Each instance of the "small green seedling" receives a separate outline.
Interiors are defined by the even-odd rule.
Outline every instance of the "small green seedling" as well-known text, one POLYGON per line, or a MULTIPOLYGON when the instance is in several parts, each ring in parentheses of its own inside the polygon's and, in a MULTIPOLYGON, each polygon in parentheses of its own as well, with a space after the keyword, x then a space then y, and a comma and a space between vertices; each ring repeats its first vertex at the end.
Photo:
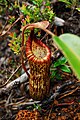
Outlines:
POLYGON ((33 104, 34 108, 40 111, 41 109, 40 105, 36 104, 33 104))
POLYGON ((63 71, 64 72, 71 73, 71 71, 69 67, 66 63, 67 63, 67 59, 64 57, 62 57, 60 58, 51 65, 51 70, 50 68, 51 76, 51 80, 53 80, 53 78, 60 79, 62 79, 61 75, 59 74, 59 70, 63 71))

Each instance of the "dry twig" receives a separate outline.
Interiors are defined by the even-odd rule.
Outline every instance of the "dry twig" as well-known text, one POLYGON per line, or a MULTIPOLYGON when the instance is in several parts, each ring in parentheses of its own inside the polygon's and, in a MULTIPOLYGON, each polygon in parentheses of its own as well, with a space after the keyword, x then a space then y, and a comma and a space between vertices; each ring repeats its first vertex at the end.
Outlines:
POLYGON ((23 75, 22 75, 18 78, 9 83, 4 87, 0 89, 0 95, 3 93, 7 92, 5 91, 10 91, 12 87, 13 87, 15 83, 20 83, 21 84, 27 81, 28 77, 25 72, 23 75))
POLYGON ((0 85, 0 88, 4 87, 6 84, 7 86, 7 84, 17 71, 20 69, 21 65, 19 66, 18 67, 15 71, 14 71, 6 82, 2 85, 0 85))
POLYGON ((13 24, 9 27, 7 31, 1 34, 0 37, 2 37, 7 34, 10 30, 17 22, 23 18, 23 15, 21 15, 13 24))
POLYGON ((73 91, 66 93, 68 94, 65 94, 58 99, 61 99, 74 93, 75 92, 80 88, 78 86, 76 89, 72 90, 73 91))

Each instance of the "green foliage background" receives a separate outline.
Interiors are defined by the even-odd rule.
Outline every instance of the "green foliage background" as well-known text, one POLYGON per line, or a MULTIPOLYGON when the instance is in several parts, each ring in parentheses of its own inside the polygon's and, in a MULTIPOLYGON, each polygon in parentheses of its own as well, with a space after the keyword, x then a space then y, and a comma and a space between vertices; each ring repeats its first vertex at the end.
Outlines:
MULTIPOLYGON (((23 15, 24 16, 22 20, 21 21, 21 28, 27 24, 41 21, 46 20, 50 22, 51 23, 52 23, 55 15, 53 12, 52 8, 51 7, 50 0, 45 1, 47 0, 42 1, 44 0, 29 0, 29 2, 25 1, 27 2, 22 1, 21 3, 19 0, 14 0, 14 2, 10 2, 9 0, 1 0, 0 3, 2 6, 0 8, 1 8, 0 10, 0 14, 5 14, 7 10, 10 14, 9 15, 8 24, 13 24, 17 18, 16 17, 16 13, 13 15, 12 13, 14 12, 12 11, 17 12, 17 16, 23 15), (4 8, 2 7, 3 5, 4 7, 4 8)), ((18 36, 15 31, 14 33, 12 33, 9 35, 11 39, 9 45, 11 49, 14 53, 18 54, 20 53, 21 41, 21 37, 20 33, 18 36)), ((30 33, 28 29, 25 33, 26 39, 29 34, 30 33)), ((37 34, 39 32, 38 36, 40 36, 40 33, 38 29, 34 31, 36 31, 37 34)), ((21 34, 21 29, 19 31, 21 34)))

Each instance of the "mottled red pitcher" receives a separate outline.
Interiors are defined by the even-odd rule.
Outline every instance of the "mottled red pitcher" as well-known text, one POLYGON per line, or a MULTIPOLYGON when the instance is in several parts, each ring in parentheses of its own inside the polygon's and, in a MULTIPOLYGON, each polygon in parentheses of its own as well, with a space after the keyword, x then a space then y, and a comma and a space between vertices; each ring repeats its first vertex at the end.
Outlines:
MULTIPOLYGON (((36 100, 41 100, 45 97, 48 96, 50 88, 50 80, 49 75, 50 67, 51 53, 49 48, 43 43, 34 36, 34 28, 40 28, 40 24, 41 26, 42 24, 45 29, 47 27, 49 23, 46 21, 42 22, 40 22, 39 27, 37 23, 27 25, 23 28, 22 37, 22 47, 24 44, 24 33, 25 29, 33 28, 32 29, 30 35, 28 38, 27 42, 26 43, 26 56, 29 62, 30 70, 30 75, 27 73, 29 76, 29 92, 31 97, 36 100)), ((23 64, 23 68, 26 69, 24 66, 23 64)))

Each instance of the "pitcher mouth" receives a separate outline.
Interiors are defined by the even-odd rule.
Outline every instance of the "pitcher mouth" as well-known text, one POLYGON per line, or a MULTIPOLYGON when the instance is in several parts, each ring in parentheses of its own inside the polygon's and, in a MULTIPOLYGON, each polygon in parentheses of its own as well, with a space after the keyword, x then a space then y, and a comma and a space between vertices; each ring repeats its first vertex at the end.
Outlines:
POLYGON ((31 40, 31 38, 29 37, 26 44, 26 55, 28 59, 28 60, 40 63, 44 63, 45 61, 45 63, 50 61, 50 59, 51 53, 49 48, 43 43, 39 40, 35 38, 36 39, 31 40))

